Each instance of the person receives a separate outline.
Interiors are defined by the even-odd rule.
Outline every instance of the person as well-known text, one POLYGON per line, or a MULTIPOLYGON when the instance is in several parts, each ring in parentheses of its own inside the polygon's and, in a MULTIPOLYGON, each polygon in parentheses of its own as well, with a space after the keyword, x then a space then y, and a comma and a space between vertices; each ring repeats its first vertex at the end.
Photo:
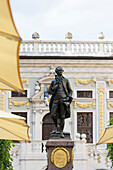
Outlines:
POLYGON ((63 71, 62 67, 58 66, 55 70, 56 74, 55 79, 52 81, 50 86, 48 90, 48 94, 52 95, 50 100, 49 109, 50 107, 51 118, 53 119, 55 127, 51 133, 52 134, 59 133, 58 130, 58 119, 60 119, 60 137, 63 138, 64 138, 63 129, 64 129, 65 119, 70 117, 70 105, 72 101, 72 92, 73 92, 70 85, 69 80, 62 76, 64 69, 63 71))

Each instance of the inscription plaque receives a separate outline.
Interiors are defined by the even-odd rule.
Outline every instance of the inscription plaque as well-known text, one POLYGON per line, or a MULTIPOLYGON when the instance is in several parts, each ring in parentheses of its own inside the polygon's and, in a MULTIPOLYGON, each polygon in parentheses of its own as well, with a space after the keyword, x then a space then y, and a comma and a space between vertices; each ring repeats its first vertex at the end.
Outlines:
POLYGON ((55 166, 59 168, 62 168, 66 166, 68 164, 66 163, 70 161, 70 157, 69 152, 66 148, 60 147, 56 147, 58 148, 54 149, 51 155, 51 162, 54 163, 55 166))

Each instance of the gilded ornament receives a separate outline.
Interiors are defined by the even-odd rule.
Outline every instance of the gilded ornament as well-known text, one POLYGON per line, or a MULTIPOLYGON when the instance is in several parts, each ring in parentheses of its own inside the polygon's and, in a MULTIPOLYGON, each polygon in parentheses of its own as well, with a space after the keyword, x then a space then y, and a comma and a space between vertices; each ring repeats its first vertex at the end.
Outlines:
POLYGON ((73 149, 72 150, 72 164, 73 162, 74 156, 73 149))
POLYGON ((88 152, 92 151, 90 150, 92 149, 88 148, 88 152))
POLYGON ((113 102, 112 104, 109 100, 108 102, 108 109, 110 109, 110 106, 113 107, 113 102))
POLYGON ((1 110, 4 111, 5 111, 5 92, 7 91, 4 90, 2 90, 0 91, 1 95, 1 110))
POLYGON ((106 157, 105 162, 106 163, 108 163, 108 159, 106 157))
POLYGON ((66 148, 60 147, 58 147, 54 149, 51 154, 51 162, 55 164, 54 165, 58 168, 62 168, 66 166, 68 161, 69 163, 70 161, 70 156, 69 152, 66 148))
POLYGON ((19 101, 21 102, 12 101, 10 100, 9 104, 10 110, 12 108, 12 104, 17 107, 23 106, 23 105, 27 104, 27 109, 29 109, 30 105, 29 101, 19 101))
POLYGON ((110 87, 110 83, 113 83, 113 79, 109 79, 108 84, 109 88, 110 87))
POLYGON ((103 98, 104 88, 102 88, 102 84, 99 89, 98 87, 99 99, 99 129, 100 137, 102 137, 104 130, 104 103, 103 98))
POLYGON ((90 83, 91 82, 92 82, 92 86, 94 86, 94 83, 93 78, 87 80, 83 80, 76 78, 76 86, 77 86, 79 81, 80 84, 86 85, 90 83))
POLYGON ((98 157, 97 160, 99 164, 100 162, 101 157, 98 157))
POLYGON ((10 99, 9 103, 9 107, 11 110, 12 106, 12 101, 10 99))
POLYGON ((75 101, 74 103, 74 107, 76 110, 76 105, 77 105, 81 108, 85 109, 86 108, 91 107, 91 105, 93 105, 93 109, 95 109, 95 101, 94 101, 90 103, 82 103, 75 101))
POLYGON ((27 88, 29 84, 29 79, 28 78, 24 78, 23 80, 22 78, 22 83, 23 83, 27 82, 26 83, 27 88))

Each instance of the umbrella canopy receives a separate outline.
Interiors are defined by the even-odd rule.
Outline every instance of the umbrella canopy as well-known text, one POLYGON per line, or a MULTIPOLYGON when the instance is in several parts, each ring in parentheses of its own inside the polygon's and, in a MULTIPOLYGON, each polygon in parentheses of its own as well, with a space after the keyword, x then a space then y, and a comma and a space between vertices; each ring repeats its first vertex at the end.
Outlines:
POLYGON ((17 31, 13 20, 9 2, 9 0, 0 0, 0 89, 3 90, 20 91, 20 92, 24 91, 20 77, 19 66, 19 47, 21 39, 17 31))
POLYGON ((3 140, 11 140, 24 141, 28 141, 28 142, 30 141, 28 133, 29 127, 26 123, 25 120, 26 119, 20 116, 15 115, 10 113, 5 113, 7 112, 0 111, 0 139, 3 140))
POLYGON ((103 135, 98 142, 97 145, 100 144, 102 144, 113 143, 113 125, 109 126, 105 129, 105 131, 103 135))

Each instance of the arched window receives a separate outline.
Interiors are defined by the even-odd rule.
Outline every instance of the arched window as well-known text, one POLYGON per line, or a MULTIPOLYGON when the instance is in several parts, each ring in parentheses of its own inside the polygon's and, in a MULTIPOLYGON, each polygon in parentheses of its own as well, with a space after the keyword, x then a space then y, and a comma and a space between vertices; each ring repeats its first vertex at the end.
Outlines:
POLYGON ((43 119, 42 130, 42 140, 48 140, 50 136, 50 134, 52 131, 54 127, 54 123, 50 115, 50 113, 49 113, 45 115, 43 119))

